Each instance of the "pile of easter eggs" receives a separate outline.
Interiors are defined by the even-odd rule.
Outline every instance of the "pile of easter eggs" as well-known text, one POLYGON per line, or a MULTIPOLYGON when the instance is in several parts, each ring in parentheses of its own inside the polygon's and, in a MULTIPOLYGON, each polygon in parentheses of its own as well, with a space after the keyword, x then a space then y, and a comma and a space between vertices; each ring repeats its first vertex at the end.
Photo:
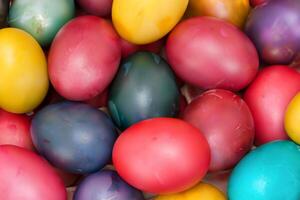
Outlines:
POLYGON ((300 0, 48 0, 0 0, 0 200, 194 200, 300 200, 300 0))

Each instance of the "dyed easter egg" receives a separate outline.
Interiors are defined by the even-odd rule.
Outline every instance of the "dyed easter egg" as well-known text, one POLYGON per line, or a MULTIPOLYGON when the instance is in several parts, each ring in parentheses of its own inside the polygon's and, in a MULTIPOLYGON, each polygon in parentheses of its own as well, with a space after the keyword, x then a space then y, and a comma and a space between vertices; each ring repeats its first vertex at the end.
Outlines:
POLYGON ((166 0, 162 1, 158 0, 114 0, 112 8, 112 18, 114 25, 120 36, 126 40, 135 44, 145 44, 153 42, 160 39, 168 33, 179 21, 183 15, 186 9, 188 4, 188 0, 166 0))
POLYGON ((41 48, 34 38, 27 33, 19 29, 11 28, 0 29, 0 53, 1 57, 0 62, 0 107, 7 111, 15 113, 23 113, 30 112, 40 104, 46 95, 48 88, 48 76, 46 58, 41 48))
POLYGON ((139 191, 126 183, 126 182, 122 180, 116 172, 109 170, 105 170, 89 175, 80 183, 75 192, 73 200, 111 200, 109 199, 118 200, 144 200, 143 194, 139 191))
POLYGON ((34 149, 30 133, 30 120, 29 116, 10 113, 3 110, 0 110, 0 145, 4 145, 5 144, 9 145, 13 145, 25 148, 30 150, 34 149))
POLYGON ((0 171, 0 199, 11 200, 41 200, 41 198, 44 200, 66 200, 67 196, 63 181, 59 177, 51 166, 44 159, 33 152, 20 147, 8 145, 2 145, 0 148, 0 161, 2 169, 0 171))
POLYGON ((293 200, 300 200, 300 190, 299 192, 300 184, 300 147, 291 141, 276 141, 264 145, 254 150, 241 160, 241 161, 235 168, 232 173, 229 181, 228 190, 229 200, 280 200, 284 199, 293 200))
POLYGON ((135 124, 124 131, 117 140, 114 146, 113 153, 113 163, 119 175, 127 182, 131 185, 143 191, 156 194, 165 194, 181 192, 197 184, 204 176, 208 169, 210 161, 210 149, 206 140, 200 131, 191 125, 179 119, 167 118, 156 118, 143 121, 135 124))
POLYGON ((232 168, 244 155, 250 151, 253 145, 255 131, 253 119, 252 115, 246 103, 237 95, 229 91, 218 89, 216 90, 210 90, 200 95, 191 102, 185 110, 182 116, 183 119, 196 127, 204 134, 210 146, 211 152, 211 160, 209 170, 212 171, 219 171, 232 168))
POLYGON ((262 60, 268 64, 274 65, 279 64, 288 64, 292 61, 295 56, 299 51, 300 47, 299 43, 300 37, 300 1, 296 0, 273 0, 269 2, 252 10, 247 21, 245 31, 249 36, 256 46, 257 49, 262 60))
POLYGON ((74 17, 75 13, 75 6, 73 0, 60 0, 55 2, 55 3, 51 0, 37 0, 39 1, 31 0, 14 0, 11 5, 9 12, 8 22, 11 27, 15 27, 24 30, 29 33, 43 46, 50 45, 53 39, 60 28, 67 22, 74 17))
POLYGON ((289 137, 295 142, 299 144, 300 144, 300 102, 300 93, 298 93, 291 101, 288 106, 286 110, 285 117, 285 121, 284 119, 285 125, 285 129, 289 137))
POLYGON ((114 120, 120 129, 124 129, 137 122, 146 119, 157 117, 174 117, 177 113, 179 109, 179 92, 174 75, 169 66, 161 57, 153 53, 147 52, 138 52, 125 60, 120 67, 120 69, 110 88, 109 103, 109 110, 114 120))
POLYGON ((77 2, 83 10, 90 14, 91 14, 104 17, 109 15, 111 13, 112 5, 113 0, 76 0, 77 2))
POLYGON ((107 115, 103 112, 86 104, 71 102, 60 102, 62 103, 53 104, 45 107, 36 113, 33 118, 31 128, 31 133, 34 145, 41 155, 42 155, 55 166, 67 172, 82 174, 94 172, 99 170, 105 166, 111 159, 111 154, 114 142, 117 137, 117 133, 113 124, 107 115))
POLYGON ((177 75, 186 82, 204 89, 214 89, 216 88, 237 91, 242 89, 248 85, 254 78, 257 72, 259 64, 258 56, 254 46, 245 34, 236 27, 220 19, 209 17, 195 17, 181 22, 171 33, 168 38, 166 49, 167 59, 177 75))
POLYGON ((95 16, 81 16, 72 20, 63 27, 56 36, 53 42, 50 50, 48 59, 50 80, 55 89, 60 95, 69 100, 78 101, 82 101, 91 99, 103 92, 111 82, 118 69, 119 64, 121 57, 121 49, 118 36, 111 25, 103 19, 95 16))
POLYGON ((300 74, 295 70, 286 66, 270 66, 260 71, 256 78, 247 89, 244 94, 244 98, 252 113, 254 121, 255 133, 255 144, 258 145, 264 144, 276 140, 283 140, 288 138, 284 128, 284 121, 285 111, 289 103, 292 99, 300 90, 300 74))
POLYGON ((226 200, 226 196, 219 189, 214 186, 210 184, 204 183, 199 183, 199 184, 193 187, 192 188, 180 193, 168 195, 164 195, 156 197, 155 200, 226 200))
POLYGON ((189 3, 188 9, 189 15, 194 16, 210 16, 219 18, 227 21, 239 27, 243 27, 247 17, 250 10, 250 5, 249 0, 235 0, 231 1, 225 0, 190 0, 189 3))

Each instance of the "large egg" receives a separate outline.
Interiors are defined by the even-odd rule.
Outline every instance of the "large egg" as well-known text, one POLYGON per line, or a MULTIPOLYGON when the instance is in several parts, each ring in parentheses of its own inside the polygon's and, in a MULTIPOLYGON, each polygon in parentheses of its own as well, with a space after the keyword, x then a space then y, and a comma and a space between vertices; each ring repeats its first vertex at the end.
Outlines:
POLYGON ((0 28, 4 27, 5 25, 6 27, 6 21, 8 13, 9 7, 9 0, 0 0, 0 28))
POLYGON ((284 129, 284 121, 285 111, 289 103, 292 99, 300 90, 300 74, 295 70, 286 66, 272 66, 266 68, 259 72, 258 76, 256 78, 245 92, 244 98, 251 111, 252 112, 255 124, 255 144, 259 145, 275 140, 283 139, 287 139, 288 137, 284 129))
POLYGON ((300 46, 299 42, 300 38, 300 0, 273 0, 269 2, 252 10, 247 21, 246 28, 246 32, 249 36, 256 46, 261 57, 263 61, 267 63, 272 65, 281 64, 289 64, 297 54, 299 52, 300 46))
POLYGON ((122 129, 124 129, 135 123, 145 119, 157 117, 174 117, 179 109, 179 92, 174 75, 168 64, 159 56, 153 53, 147 52, 138 52, 127 59, 123 62, 117 75, 114 80, 110 89, 109 104, 109 110, 116 124, 122 129))
POLYGON ((195 17, 182 22, 172 31, 167 41, 166 50, 168 60, 177 75, 186 82, 204 89, 211 89, 218 88, 236 91, 240 90, 247 86, 254 78, 257 72, 259 64, 258 56, 254 46, 245 34, 236 27, 220 19, 209 17, 195 17))
POLYGON ((25 148, 32 150, 34 149, 30 134, 30 119, 28 116, 24 115, 10 113, 3 110, 0 110, 0 145, 9 144, 9 145, 13 145, 25 148))
POLYGON ((223 19, 237 26, 242 28, 245 22, 247 17, 250 10, 250 5, 249 0, 190 0, 189 3, 188 10, 188 14, 192 16, 209 16, 216 17, 222 19, 223 19))
POLYGON ((119 175, 127 182, 131 185, 143 191, 156 194, 165 194, 181 192, 197 184, 204 176, 208 169, 210 161, 210 150, 207 141, 200 131, 191 125, 179 119, 167 118, 155 118, 137 123, 124 131, 116 141, 113 151, 113 163, 119 175))
POLYGON ((34 153, 30 151, 20 147, 7 145, 2 145, 4 146, 0 146, 0 161, 1 165, 0 176, 0 199, 7 200, 66 200, 67 196, 63 181, 59 177, 51 166, 41 157, 34 153))
POLYGON ((13 28, 5 28, 0 30, 0 53, 1 57, 0 62, 0 107, 8 112, 21 113, 30 112, 40 104, 46 95, 48 88, 48 79, 46 58, 41 48, 34 38, 27 33, 21 30, 13 28))
POLYGON ((199 184, 183 192, 169 195, 164 195, 156 197, 155 200, 226 200, 226 197, 224 193, 214 186, 210 184, 204 183, 199 183, 199 184))
POLYGON ((254 150, 245 157, 242 160, 233 171, 230 178, 228 188, 229 200, 284 200, 282 199, 293 200, 300 200, 300 150, 299 152, 300 147, 290 141, 276 141, 262 146, 254 150))
POLYGON ((86 104, 70 102, 62 102, 44 107, 43 109, 36 113, 32 121, 31 130, 32 139, 35 146, 41 155, 42 155, 55 166, 67 172, 82 174, 94 172, 102 168, 110 161, 113 144, 117 137, 117 133, 113 124, 107 115, 103 112, 86 104))
POLYGON ((216 171, 225 170, 231 168, 249 151, 250 151, 253 145, 255 130, 252 115, 246 103, 237 95, 229 91, 217 89, 219 90, 210 90, 200 95, 191 102, 183 113, 183 119, 198 128, 205 136, 210 146, 212 159, 210 165, 209 171, 216 171))
POLYGON ((289 137, 294 141, 299 144, 300 144, 300 102, 300 94, 298 91, 298 94, 294 97, 293 98, 289 104, 286 110, 284 122, 285 122, 285 129, 289 137))
POLYGON ((53 2, 52 0, 14 0, 11 5, 9 12, 8 22, 11 27, 19 28, 26 31, 32 35, 41 45, 46 46, 50 44, 58 31, 64 24, 74 17, 75 13, 75 6, 73 0, 61 0, 53 2))
POLYGON ((63 27, 56 36, 53 42, 50 50, 48 59, 49 65, 49 74, 51 82, 58 93, 67 99, 78 101, 88 100, 103 92, 110 83, 117 71, 121 57, 121 48, 119 42, 119 38, 111 25, 103 19, 95 16, 82 16, 72 20, 63 27))
POLYGON ((115 27, 121 37, 130 42, 137 44, 145 44, 153 42, 160 39, 168 33, 179 21, 183 15, 186 9, 188 4, 188 0, 166 0, 162 1, 158 0, 114 0, 112 8, 112 19, 115 27))
POLYGON ((92 174, 88 176, 80 183, 75 192, 73 200, 144 200, 143 194, 139 191, 128 184, 123 180, 119 176, 115 171, 109 170, 105 170, 92 174))

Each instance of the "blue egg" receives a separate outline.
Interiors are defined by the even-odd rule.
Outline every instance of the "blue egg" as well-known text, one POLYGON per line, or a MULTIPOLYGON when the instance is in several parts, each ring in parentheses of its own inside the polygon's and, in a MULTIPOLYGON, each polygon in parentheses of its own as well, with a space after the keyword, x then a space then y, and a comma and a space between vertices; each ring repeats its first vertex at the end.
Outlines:
POLYGON ((143 194, 139 191, 129 185, 121 179, 115 171, 108 170, 104 170, 97 173, 92 174, 85 178, 80 184, 77 188, 74 195, 74 200, 144 200, 143 194))
POLYGON ((300 200, 300 147, 291 141, 277 141, 275 142, 269 143, 259 147, 251 152, 244 158, 240 162, 235 168, 232 173, 229 181, 228 190, 229 199, 232 200, 300 200))
POLYGON ((32 120, 31 131, 33 142, 38 152, 48 160, 55 166, 68 172, 82 174, 91 173, 99 170, 105 166, 111 159, 112 149, 115 141, 118 135, 115 127, 110 119, 105 113, 86 104, 71 102, 60 102, 62 103, 53 104, 45 107, 36 114, 32 120))

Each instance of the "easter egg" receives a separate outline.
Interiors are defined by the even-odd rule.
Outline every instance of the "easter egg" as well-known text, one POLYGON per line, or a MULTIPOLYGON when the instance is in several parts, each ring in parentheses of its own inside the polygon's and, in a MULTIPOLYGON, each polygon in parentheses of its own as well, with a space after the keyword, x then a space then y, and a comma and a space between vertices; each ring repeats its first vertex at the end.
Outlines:
POLYGON ((251 150, 253 144, 255 132, 254 124, 252 115, 248 107, 241 97, 229 91, 218 89, 216 90, 210 90, 200 95, 191 102, 185 110, 182 116, 183 119, 196 127, 204 134, 210 146, 211 152, 211 160, 209 170, 212 171, 219 171, 232 168, 247 152, 251 150))
POLYGON ((288 137, 284 129, 284 121, 285 111, 288 105, 291 100, 300 90, 300 74, 295 70, 286 66, 271 66, 260 71, 258 75, 248 88, 244 94, 244 98, 252 113, 254 119, 255 131, 255 144, 259 145, 270 142, 270 141, 287 139, 288 137))
POLYGON ((9 7, 9 0, 0 0, 0 28, 4 27, 5 25, 6 27, 6 21, 8 13, 9 7))
POLYGON ((13 145, 25 148, 30 150, 34 149, 30 134, 30 120, 29 116, 10 113, 3 110, 0 110, 0 145, 8 144, 9 145, 13 145))
POLYGON ((188 11, 189 15, 194 16, 210 16, 219 18, 227 21, 237 26, 242 28, 245 22, 247 17, 250 10, 250 7, 249 0, 236 0, 232 1, 224 0, 190 0, 189 2, 188 11))
POLYGON ((51 82, 58 93, 68 100, 79 101, 88 100, 98 95, 104 91, 110 83, 116 74, 121 57, 121 50, 119 42, 119 38, 111 25, 101 18, 94 16, 81 16, 72 20, 61 29, 53 41, 49 54, 48 60, 49 68, 49 74, 51 82))
POLYGON ((226 200, 226 198, 224 194, 217 188, 210 184, 204 183, 199 183, 199 184, 193 187, 192 188, 180 193, 168 195, 164 195, 156 197, 155 200, 226 200))
POLYGON ((117 200, 144 200, 143 194, 141 192, 129 185, 121 179, 115 171, 107 170, 102 171, 88 175, 79 185, 76 190, 74 196, 73 200, 106 200, 110 199, 117 200))
POLYGON ((55 2, 55 3, 51 0, 37 0, 39 1, 31 0, 14 0, 11 5, 9 12, 8 22, 11 27, 15 27, 24 30, 32 35, 42 46, 46 46, 50 44, 58 31, 64 24, 74 17, 75 13, 75 6, 73 0, 60 0, 55 2))
POLYGON ((284 199, 293 200, 299 200, 300 198, 300 155, 299 146, 290 141, 276 141, 264 145, 254 150, 241 160, 241 161, 234 169, 230 177, 228 188, 228 195, 230 200, 280 200, 284 199))
POLYGON ((291 101, 288 106, 286 110, 284 122, 285 122, 285 129, 289 137, 295 142, 299 144, 300 144, 300 102, 300 93, 298 93, 291 101))
POLYGON ((300 1, 296 0, 273 0, 262 6, 259 6, 252 10, 247 21, 245 31, 249 36, 256 46, 257 49, 262 60, 268 64, 274 65, 281 64, 289 64, 293 59, 298 52, 300 47, 299 41, 300 39, 300 1))
POLYGON ((0 29, 0 53, 1 57, 0 62, 0 107, 7 111, 15 113, 21 113, 30 112, 40 104, 46 95, 48 88, 48 79, 46 58, 41 48, 34 38, 27 33, 21 30, 13 28, 0 29))
POLYGON ((117 133, 112 122, 105 113, 86 104, 71 102, 60 102, 60 103, 49 105, 45 107, 34 115, 31 127, 31 133, 34 144, 39 153, 45 157, 54 166, 67 172, 82 174, 94 172, 104 167, 111 160, 111 154, 114 142, 117 137, 117 133))
POLYGON ((254 46, 244 33, 234 26, 226 22, 216 18, 208 17, 195 17, 182 22, 170 33, 166 46, 166 52, 168 60, 178 77, 191 84, 199 87, 203 89, 212 89, 216 88, 237 91, 242 89, 248 85, 254 78, 257 72, 259 63, 258 56, 254 46))
POLYGON ((91 14, 104 17, 109 15, 111 13, 112 5, 113 0, 77 0, 77 2, 83 10, 90 14, 91 14))
POLYGON ((113 154, 113 163, 119 175, 127 182, 131 185, 143 191, 156 194, 164 194, 181 192, 197 184, 204 176, 208 169, 210 161, 210 150, 207 141, 200 131, 191 125, 179 119, 167 118, 154 118, 137 123, 125 130, 119 137, 114 145, 113 154))
POLYGON ((120 36, 126 40, 135 44, 145 44, 153 42, 160 39, 166 35, 179 21, 183 15, 186 9, 188 4, 188 0, 166 0, 162 1, 156 0, 114 0, 112 7, 112 17, 113 23, 120 36))
POLYGON ((174 75, 168 64, 158 55, 148 52, 138 52, 125 60, 120 67, 120 69, 113 82, 110 88, 109 103, 109 110, 114 120, 120 129, 124 129, 137 122, 146 119, 157 117, 174 117, 177 113, 179 109, 179 92, 174 75))
POLYGON ((44 200, 66 200, 67 196, 65 188, 63 182, 59 177, 54 170, 44 159, 33 152, 20 147, 8 145, 0 146, 0 161, 1 165, 0 176, 0 199, 11 200, 15 200, 19 199, 26 200, 41 200, 41 198, 44 200))

